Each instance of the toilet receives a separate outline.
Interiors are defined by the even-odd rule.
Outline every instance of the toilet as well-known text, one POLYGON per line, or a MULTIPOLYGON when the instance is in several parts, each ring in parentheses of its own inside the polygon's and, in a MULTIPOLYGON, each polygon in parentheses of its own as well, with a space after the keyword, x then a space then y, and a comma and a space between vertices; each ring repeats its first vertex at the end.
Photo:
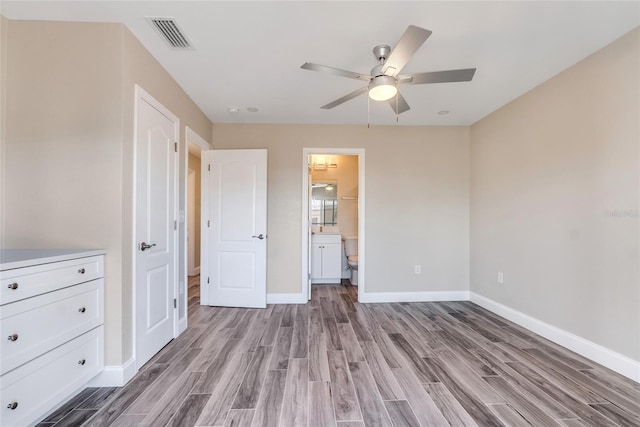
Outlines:
POLYGON ((344 243, 345 255, 347 258, 347 262, 348 266, 351 271, 350 282, 352 285, 357 286, 358 284, 358 236, 343 236, 342 240, 344 243))

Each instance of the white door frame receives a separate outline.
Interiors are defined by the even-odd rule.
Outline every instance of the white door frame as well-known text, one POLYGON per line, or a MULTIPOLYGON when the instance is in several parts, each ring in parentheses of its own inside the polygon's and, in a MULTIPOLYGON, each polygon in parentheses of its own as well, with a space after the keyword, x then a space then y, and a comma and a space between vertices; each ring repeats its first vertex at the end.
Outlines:
MULTIPOLYGON (((140 86, 136 84, 134 86, 134 120, 133 129, 134 133, 133 144, 133 186, 132 193, 133 197, 132 210, 132 230, 131 243, 133 250, 131 255, 132 267, 132 302, 133 348, 133 360, 137 361, 137 303, 136 296, 137 282, 136 278, 137 272, 136 258, 137 252, 137 226, 136 222, 137 214, 137 149, 138 144, 137 131, 138 122, 137 120, 140 101, 146 102, 167 117, 172 119, 176 123, 174 136, 176 143, 179 143, 180 137, 180 119, 140 86)), ((178 272, 179 254, 178 237, 177 230, 174 230, 174 287, 174 294, 169 296, 170 299, 177 298, 178 294, 178 272)), ((174 183, 174 198, 173 217, 177 222, 178 216, 179 201, 178 194, 178 180, 179 176, 178 167, 179 163, 176 155, 174 167, 175 172, 174 183)), ((178 334, 179 327, 177 313, 174 313, 174 339, 178 334)), ((136 362, 136 372, 140 369, 136 362)))
POLYGON ((318 154, 329 155, 354 155, 358 156, 358 301, 362 300, 365 289, 365 148, 308 148, 303 148, 302 163, 302 226, 301 230, 302 238, 301 246, 302 254, 302 264, 301 293, 307 302, 311 298, 307 291, 308 287, 309 241, 308 232, 308 202, 309 198, 308 181, 308 159, 310 155, 318 154))
MULTIPOLYGON (((188 182, 188 166, 189 152, 188 148, 190 143, 196 146, 202 151, 211 150, 215 148, 192 129, 186 125, 185 130, 185 143, 183 147, 183 153, 184 187, 182 190, 183 205, 185 206, 185 220, 182 224, 184 232, 181 244, 184 249, 184 255, 181 261, 181 267, 184 274, 182 278, 183 288, 185 297, 183 303, 185 316, 183 325, 182 321, 179 326, 179 332, 184 331, 187 327, 188 286, 187 263, 187 241, 186 218, 188 218, 187 188, 188 182)), ((208 287, 200 285, 201 297, 201 303, 202 305, 203 292, 208 287)), ((201 214, 201 238, 203 233, 202 220, 203 216, 201 214)), ((201 195, 205 190, 201 185, 201 195)), ((201 250, 201 261, 203 255, 201 250)), ((201 178, 203 171, 201 168, 201 178)), ((201 249, 202 247, 202 237, 201 239, 201 249)))

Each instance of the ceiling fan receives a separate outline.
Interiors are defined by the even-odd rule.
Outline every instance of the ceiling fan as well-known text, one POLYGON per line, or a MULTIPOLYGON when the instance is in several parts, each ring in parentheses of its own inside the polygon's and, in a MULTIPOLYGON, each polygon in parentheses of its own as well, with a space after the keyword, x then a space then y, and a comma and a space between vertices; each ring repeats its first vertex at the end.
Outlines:
POLYGON ((328 66, 311 63, 305 63, 300 67, 303 69, 322 72, 365 81, 369 84, 321 107, 323 109, 331 109, 368 91, 369 98, 376 101, 387 101, 397 115, 410 109, 409 105, 398 90, 398 85, 408 85, 471 81, 476 70, 475 68, 407 74, 399 74, 415 53, 433 32, 416 26, 410 25, 404 33, 393 51, 389 45, 379 45, 373 48, 373 54, 380 63, 367 74, 357 73, 328 66))

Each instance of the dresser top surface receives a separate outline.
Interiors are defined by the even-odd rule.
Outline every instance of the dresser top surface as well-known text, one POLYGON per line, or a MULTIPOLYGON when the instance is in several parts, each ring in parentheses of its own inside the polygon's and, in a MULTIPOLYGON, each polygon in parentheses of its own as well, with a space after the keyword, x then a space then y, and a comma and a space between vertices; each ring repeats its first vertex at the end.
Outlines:
POLYGON ((62 261, 93 256, 102 255, 106 254, 104 250, 72 249, 4 249, 0 251, 0 271, 31 266, 36 265, 62 261))

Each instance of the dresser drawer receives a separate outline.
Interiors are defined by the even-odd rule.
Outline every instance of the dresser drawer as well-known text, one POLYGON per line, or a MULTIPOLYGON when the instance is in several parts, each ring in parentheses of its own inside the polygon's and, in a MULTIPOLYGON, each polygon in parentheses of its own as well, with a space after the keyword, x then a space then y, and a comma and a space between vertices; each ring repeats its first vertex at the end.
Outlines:
POLYGON ((38 265, 10 270, 0 272, 0 305, 2 305, 27 298, 61 288, 103 277, 103 256, 94 256, 47 264, 38 265))
POLYGON ((73 393, 83 386, 103 369, 103 327, 101 326, 73 340, 0 377, 0 425, 4 427, 25 426, 39 420, 43 414, 52 409, 73 393), (13 404, 17 404, 14 409, 8 408, 13 404))
POLYGON ((34 297, 0 307, 0 374, 4 374, 38 356, 102 324, 104 316, 102 306, 103 278, 34 297))

